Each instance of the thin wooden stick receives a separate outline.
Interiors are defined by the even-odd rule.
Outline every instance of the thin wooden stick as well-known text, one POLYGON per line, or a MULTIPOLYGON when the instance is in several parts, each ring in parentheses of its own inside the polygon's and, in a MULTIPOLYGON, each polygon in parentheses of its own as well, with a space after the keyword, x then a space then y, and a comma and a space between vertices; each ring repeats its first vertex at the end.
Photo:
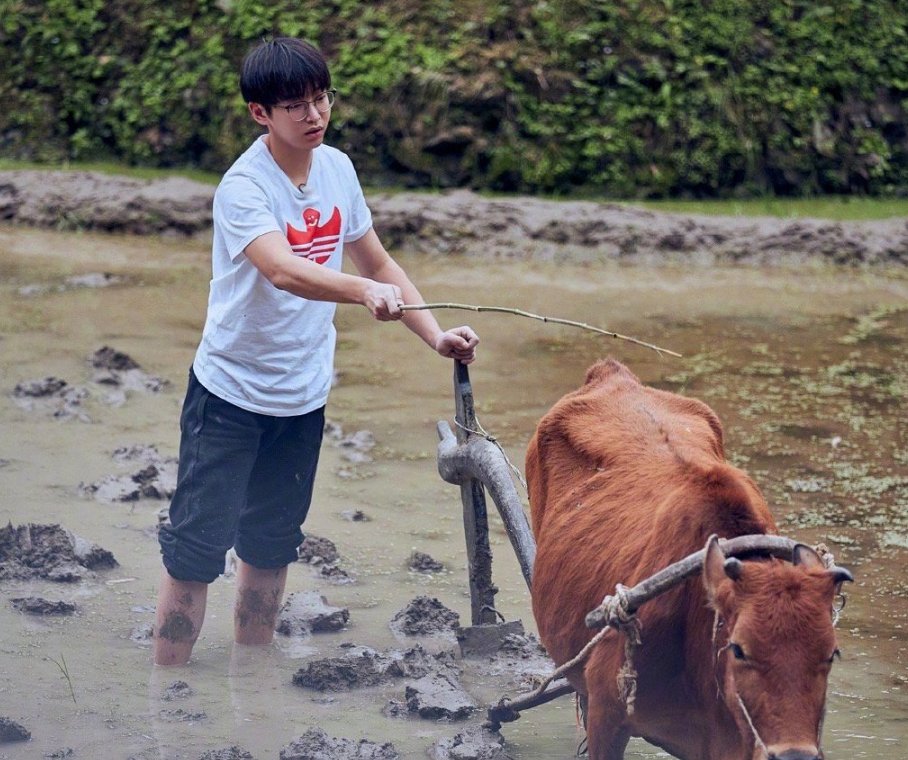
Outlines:
POLYGON ((490 706, 487 710, 487 721, 483 723, 483 727, 493 731, 498 731, 504 722, 513 722, 520 717, 520 710, 531 708, 551 701, 562 696, 574 693, 574 687, 569 683, 562 683, 546 691, 535 690, 531 693, 525 694, 513 700, 502 699, 498 704, 490 706))
POLYGON ((494 306, 481 306, 453 303, 429 303, 414 305, 403 305, 399 307, 404 311, 434 309, 456 309, 480 312, 493 312, 506 313, 533 319, 548 323, 554 323, 581 328, 639 345, 653 350, 659 353, 681 358, 681 354, 638 339, 576 321, 534 314, 520 309, 494 306))

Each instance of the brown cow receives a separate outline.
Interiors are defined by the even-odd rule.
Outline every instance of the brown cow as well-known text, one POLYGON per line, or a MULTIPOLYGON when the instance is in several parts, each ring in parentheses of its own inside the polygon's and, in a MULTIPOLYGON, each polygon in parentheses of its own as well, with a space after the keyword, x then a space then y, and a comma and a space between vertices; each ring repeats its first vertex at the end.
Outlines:
MULTIPOLYGON (((584 386, 562 398, 542 420, 529 446, 526 467, 537 551, 533 576, 532 601, 540 637, 558 665, 574 657, 595 633, 585 626, 584 617, 621 583, 629 587, 703 547, 713 533, 723 538, 776 532, 776 525, 763 497, 749 476, 725 461, 722 429, 716 414, 702 402, 644 386, 625 366, 607 359, 589 369, 584 386)), ((695 576, 646 604, 639 611, 643 640, 633 659, 638 674, 635 710, 629 716, 615 681, 624 656, 623 637, 614 634, 595 646, 587 662, 568 675, 585 708, 590 759, 621 760, 630 736, 639 736, 684 760, 819 760, 827 678, 837 650, 831 612, 839 585, 851 576, 841 568, 826 569, 815 551, 798 544, 791 563, 775 559, 726 560, 714 539, 709 546, 702 579, 695 576)))

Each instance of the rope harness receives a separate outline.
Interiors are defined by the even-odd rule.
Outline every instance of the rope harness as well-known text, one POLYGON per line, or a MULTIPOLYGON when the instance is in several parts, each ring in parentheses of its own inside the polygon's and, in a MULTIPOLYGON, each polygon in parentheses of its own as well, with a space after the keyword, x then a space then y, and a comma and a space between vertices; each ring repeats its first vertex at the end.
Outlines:
POLYGON ((633 662, 635 649, 642 643, 640 622, 635 613, 630 613, 626 587, 617 583, 615 594, 605 597, 600 607, 604 612, 605 625, 580 651, 575 657, 559 666, 536 690, 535 695, 541 695, 551 682, 563 676, 574 667, 585 662, 596 645, 608 635, 616 631, 625 635, 624 660, 618 672, 617 679, 618 694, 625 704, 628 716, 634 714, 637 688, 637 672, 633 662))
MULTIPOLYGON (((641 624, 635 613, 630 613, 626 586, 617 583, 614 595, 605 596, 601 605, 605 627, 590 640, 575 657, 561 665, 536 691, 540 695, 552 681, 563 676, 572 668, 584 662, 598 643, 615 630, 625 635, 624 658, 616 678, 619 696, 622 700, 629 716, 634 714, 637 691, 637 672, 633 662, 636 648, 642 644, 641 624)), ((766 746, 761 738, 743 701, 737 691, 735 695, 743 715, 753 734, 756 744, 765 751, 766 746)), ((821 558, 826 568, 831 570, 835 565, 834 555, 823 543, 813 548, 821 558)), ((846 596, 840 590, 831 611, 833 626, 838 624, 840 614, 846 603, 846 596)), ((724 627, 724 623, 716 612, 712 639, 715 646, 718 632, 724 627)), ((726 645, 716 650, 716 660, 727 649, 726 645)), ((716 670, 717 696, 722 692, 716 670)), ((818 748, 823 721, 821 717, 818 733, 818 748)))
POLYGON ((625 587, 619 584, 616 587, 616 594, 603 601, 607 605, 608 625, 624 634, 624 659, 616 677, 619 696, 625 705, 628 716, 634 714, 637 691, 637 673, 634 663, 634 656, 636 648, 642 644, 641 632, 642 626, 636 615, 628 612, 628 605, 625 587))
MULTIPOLYGON (((625 705, 628 715, 634 715, 637 687, 637 673, 633 663, 634 650, 642 643, 640 632, 642 627, 635 614, 628 612, 629 606, 625 586, 617 583, 615 594, 604 598, 602 605, 605 609, 608 622, 581 650, 575 657, 559 666, 547 679, 543 681, 534 693, 537 697, 543 694, 551 682, 566 675, 569 670, 585 661, 598 643, 608 635, 617 630, 625 634, 624 660, 617 676, 618 693, 625 705)), ((586 753, 587 736, 577 746, 576 755, 578 757, 586 753)), ((586 715, 582 714, 583 724, 586 725, 586 715)))
POLYGON ((756 748, 760 749, 764 755, 768 757, 769 753, 766 745, 761 738, 740 695, 736 691, 735 696, 738 704, 746 721, 752 732, 754 739, 756 748))

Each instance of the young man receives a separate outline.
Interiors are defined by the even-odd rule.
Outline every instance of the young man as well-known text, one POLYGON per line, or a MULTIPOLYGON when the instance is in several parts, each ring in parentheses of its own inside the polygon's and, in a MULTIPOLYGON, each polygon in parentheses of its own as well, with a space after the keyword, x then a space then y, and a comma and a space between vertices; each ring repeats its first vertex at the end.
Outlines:
POLYGON ((322 143, 335 97, 326 61, 317 49, 300 40, 281 38, 259 45, 244 60, 240 87, 252 118, 268 130, 227 171, 216 192, 214 202, 213 270, 206 323, 192 369, 182 413, 178 485, 170 507, 170 523, 159 533, 163 562, 156 614, 153 661, 163 666, 187 663, 204 618, 208 585, 223 571, 225 554, 232 545, 238 557, 234 639, 240 644, 263 645, 271 641, 287 575, 303 537, 300 529, 309 507, 324 422, 324 409, 332 379, 335 332, 332 322, 337 303, 361 304, 379 321, 400 320, 440 355, 470 364, 479 338, 468 326, 443 331, 429 311, 401 311, 401 305, 422 303, 421 296, 402 268, 392 260, 377 237, 354 169, 347 155, 322 143), (342 252, 351 259, 360 276, 341 272, 342 252))

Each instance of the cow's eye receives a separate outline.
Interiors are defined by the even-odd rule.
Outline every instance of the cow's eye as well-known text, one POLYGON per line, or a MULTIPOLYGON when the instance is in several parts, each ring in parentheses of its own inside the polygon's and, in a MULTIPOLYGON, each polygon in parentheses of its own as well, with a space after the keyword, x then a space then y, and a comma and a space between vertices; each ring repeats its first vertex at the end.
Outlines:
POLYGON ((743 649, 738 643, 730 642, 728 646, 730 650, 735 658, 742 661, 747 659, 745 653, 743 649))
POLYGON ((836 658, 841 658, 841 654, 840 649, 836 648, 830 657, 827 662, 830 664, 832 664, 836 658))

